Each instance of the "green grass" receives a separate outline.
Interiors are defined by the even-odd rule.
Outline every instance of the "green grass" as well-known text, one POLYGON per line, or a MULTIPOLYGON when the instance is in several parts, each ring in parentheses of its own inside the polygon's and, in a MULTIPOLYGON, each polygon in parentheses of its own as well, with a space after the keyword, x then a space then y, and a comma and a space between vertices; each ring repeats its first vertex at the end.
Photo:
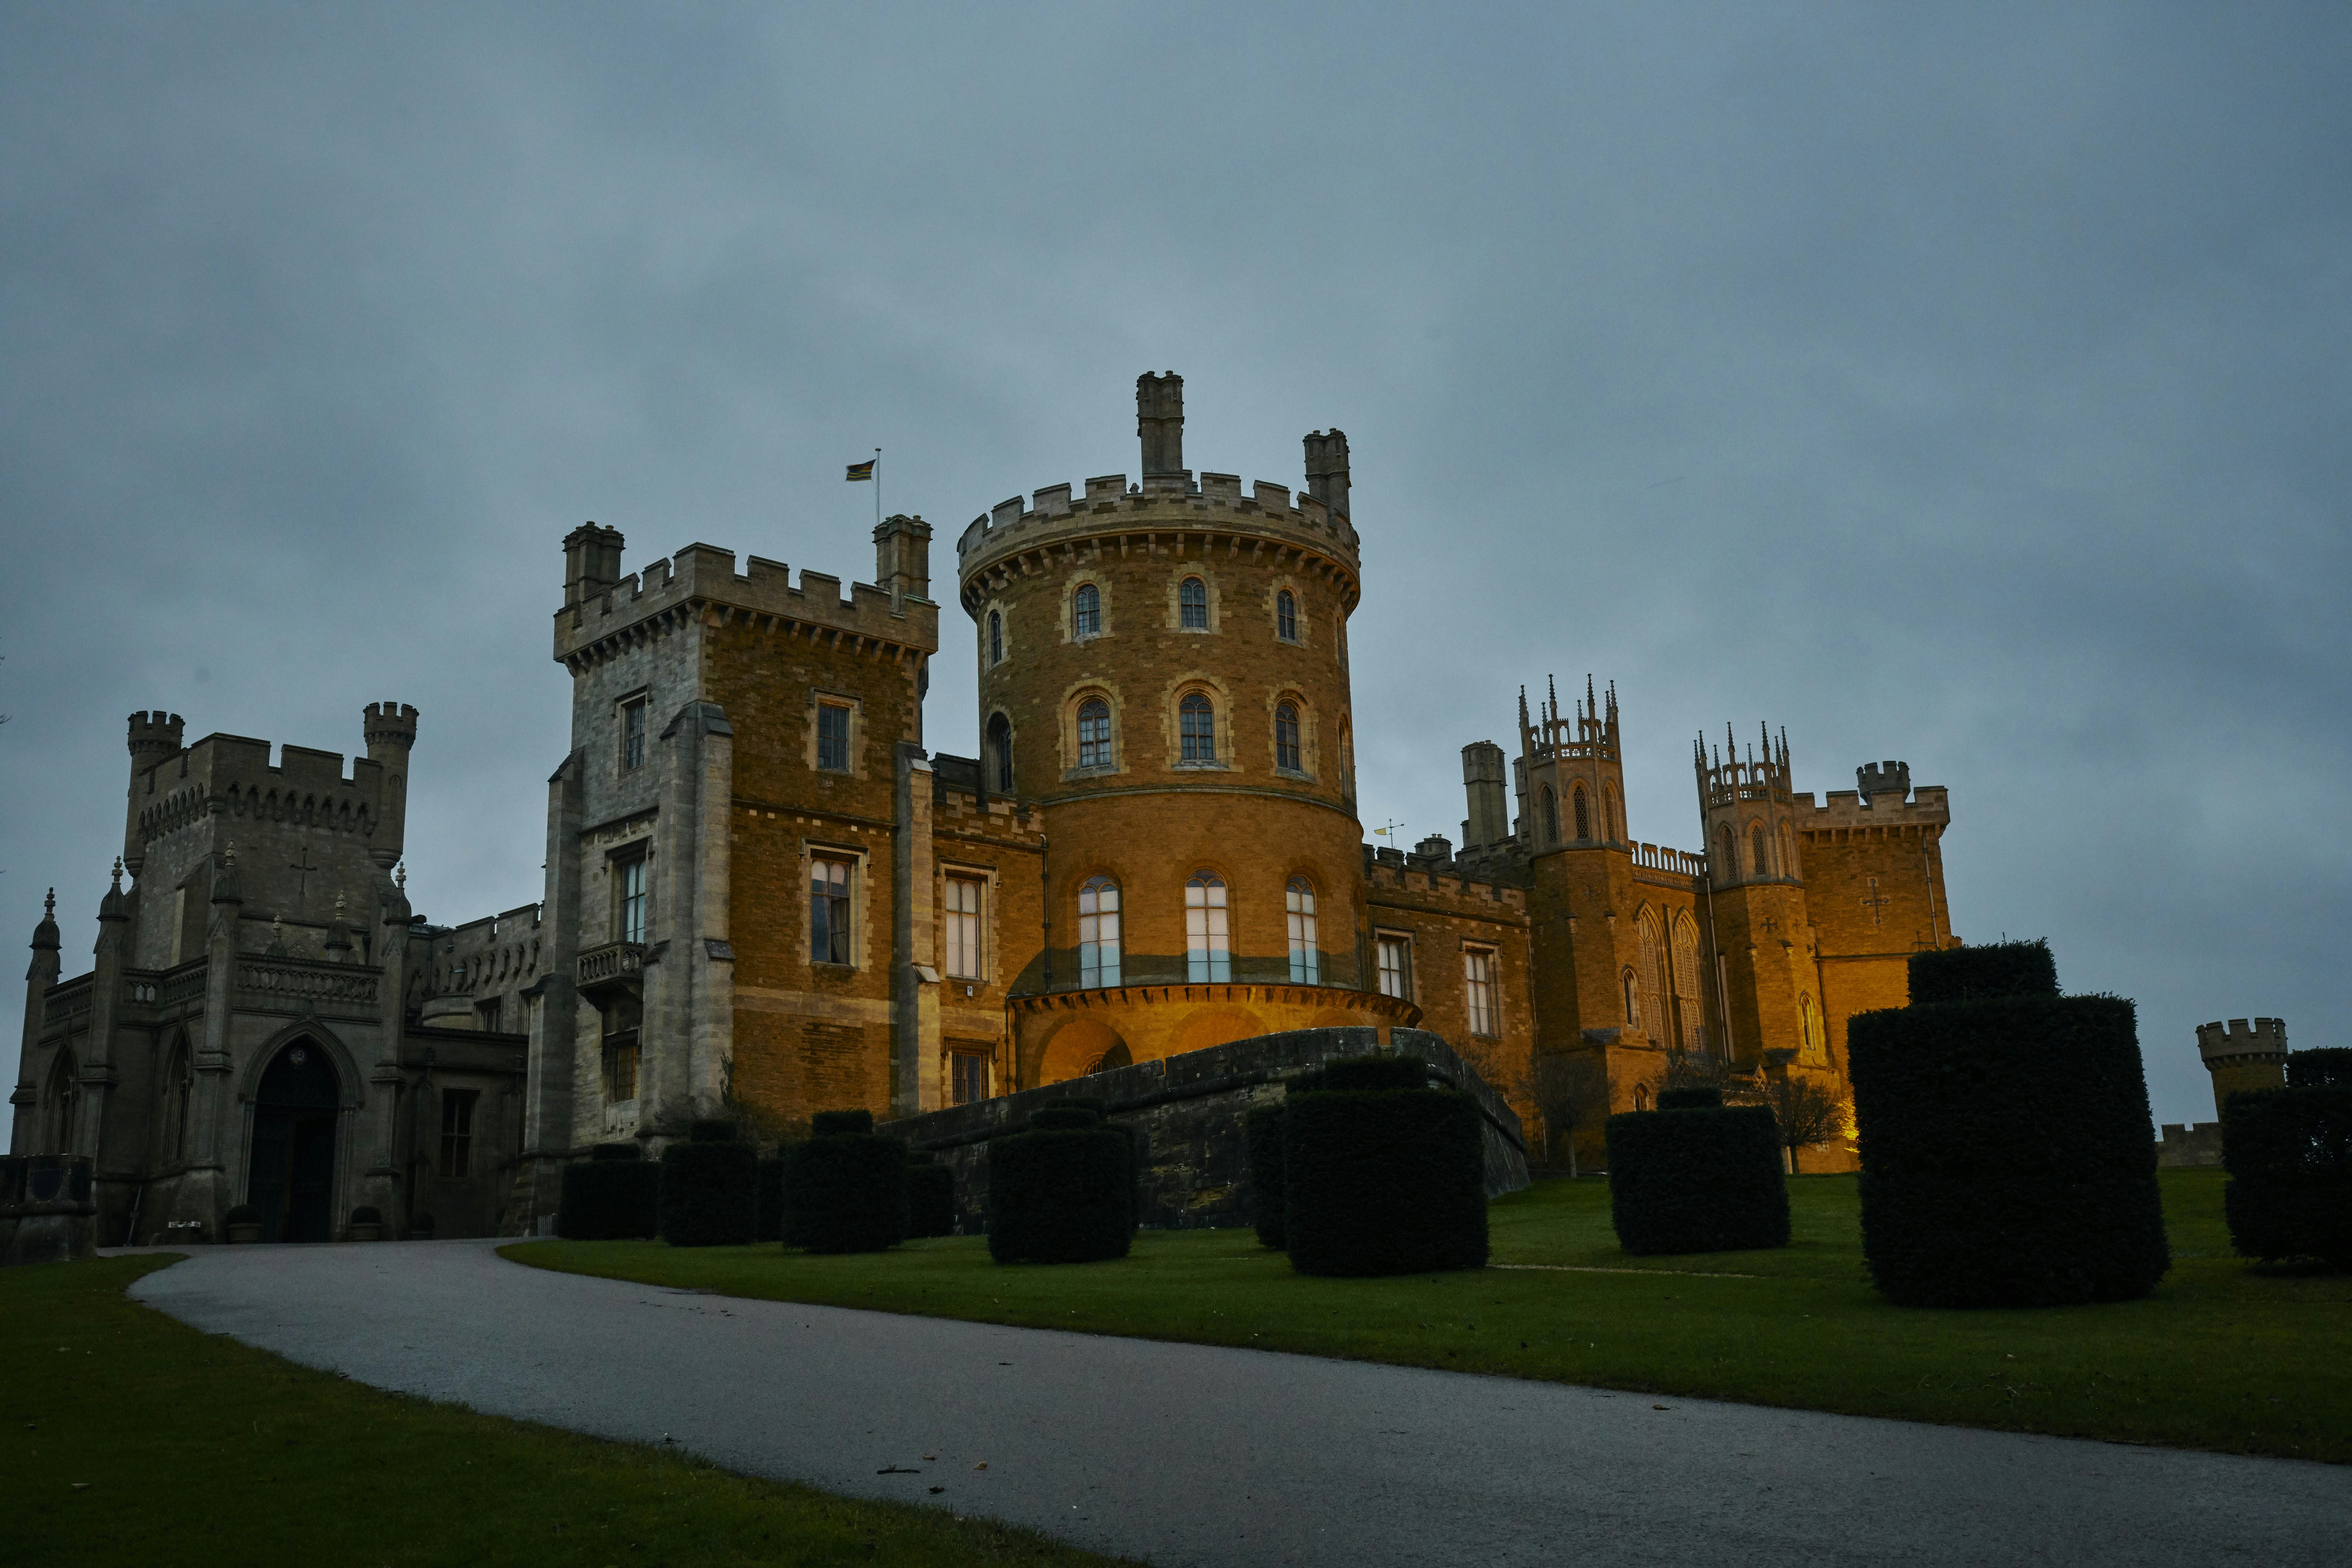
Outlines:
POLYGON ((1943 1311, 1889 1307, 1869 1288, 1860 1258, 1856 1188, 1851 1176, 1793 1179, 1794 1242, 1785 1249, 1665 1258, 1628 1257, 1615 1247, 1603 1182, 1551 1180, 1491 1205, 1495 1264, 1530 1266, 1374 1281, 1300 1277, 1243 1230, 1141 1233, 1128 1260, 1069 1267, 992 1266, 982 1237, 937 1238, 874 1256, 815 1257, 761 1247, 677 1250, 656 1243, 528 1242, 503 1248, 506 1257, 551 1268, 748 1296, 1360 1359, 1694 1396, 2052 1434, 2352 1463, 2352 1277, 2256 1270, 2231 1254, 2221 1214, 2221 1173, 2193 1169, 2162 1173, 2175 1267, 2153 1297, 2138 1302, 2053 1310, 1943 1311))
POLYGON ((153 1568, 253 1563, 534 1565, 925 1564, 1105 1564, 1111 1560, 1054 1544, 1028 1532, 910 1506, 839 1499, 803 1487, 750 1479, 649 1448, 607 1443, 367 1388, 188 1328, 124 1297, 125 1285, 171 1258, 147 1256, 0 1270, 0 1461, 10 1503, 0 1527, 0 1558, 13 1565, 139 1563, 153 1568))

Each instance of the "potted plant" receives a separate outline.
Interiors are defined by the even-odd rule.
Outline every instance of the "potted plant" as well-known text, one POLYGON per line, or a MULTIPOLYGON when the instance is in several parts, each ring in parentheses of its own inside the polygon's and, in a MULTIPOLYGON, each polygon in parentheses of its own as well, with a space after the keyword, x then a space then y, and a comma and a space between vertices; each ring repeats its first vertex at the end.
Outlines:
POLYGON ((226 1217, 227 1238, 231 1244, 258 1242, 261 1237, 261 1216, 258 1209, 249 1204, 240 1204, 230 1208, 226 1217))
POLYGON ((362 1205, 353 1210, 347 1230, 347 1239, 355 1242, 373 1242, 380 1239, 382 1229, 382 1216, 379 1209, 372 1205, 362 1205))

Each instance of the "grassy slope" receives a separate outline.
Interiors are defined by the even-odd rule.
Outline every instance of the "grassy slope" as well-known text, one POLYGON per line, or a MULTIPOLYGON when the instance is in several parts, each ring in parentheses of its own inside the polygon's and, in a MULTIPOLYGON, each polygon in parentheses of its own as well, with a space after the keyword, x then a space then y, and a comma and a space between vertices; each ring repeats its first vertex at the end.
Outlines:
POLYGON ((921 1241, 883 1255, 819 1258, 760 1247, 685 1250, 651 1243, 525 1242, 505 1254, 542 1267, 758 1297, 1305 1352, 1741 1401, 2038 1432, 2352 1462, 2352 1279, 2256 1273, 2229 1252, 2217 1170, 2162 1173, 2175 1268, 2153 1297, 2142 1302, 2045 1310, 1927 1311, 1885 1306, 1863 1275, 1854 1181, 1847 1176, 1794 1180, 1795 1241, 1783 1251, 1635 1259, 1616 1249, 1602 1182, 1549 1181, 1491 1206, 1496 1264, 1570 1266, 1575 1271, 1505 1268, 1380 1281, 1301 1278, 1243 1231, 1141 1233, 1129 1259, 1087 1266, 995 1268, 979 1237, 921 1241))
POLYGON ((809 1489, 744 1479, 677 1457, 578 1436, 366 1388, 187 1328, 122 1296, 124 1285, 170 1258, 139 1257, 0 1270, 0 1461, 8 1478, 9 1508, 0 1521, 0 1559, 13 1565, 105 1563, 251 1565, 260 1563, 533 1565, 824 1563, 1038 1563, 1067 1568, 1109 1562, 1021 1531, 909 1506, 836 1499, 809 1489))

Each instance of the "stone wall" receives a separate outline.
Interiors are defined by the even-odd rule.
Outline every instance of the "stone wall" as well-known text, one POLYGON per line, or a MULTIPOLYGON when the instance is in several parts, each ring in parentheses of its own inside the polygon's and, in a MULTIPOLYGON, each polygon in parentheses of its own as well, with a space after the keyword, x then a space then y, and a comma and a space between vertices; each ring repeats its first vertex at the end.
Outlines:
POLYGON ((2207 1166, 2217 1167, 2223 1163, 2222 1127, 2219 1121, 2199 1125, 2164 1124, 2157 1146, 2158 1165, 2169 1168, 2207 1166))
POLYGON ((40 1154, 0 1157, 0 1266, 80 1259, 95 1256, 97 1209, 93 1190, 91 1160, 83 1156, 40 1154))
MULTIPOLYGON (((1080 1097, 1106 1101, 1113 1123, 1129 1130, 1138 1142, 1142 1225, 1151 1228, 1233 1227, 1254 1224, 1255 1194, 1247 1171, 1244 1122, 1250 1108, 1283 1098, 1282 1079, 1332 1058, 1368 1054, 1377 1048, 1377 1030, 1368 1027, 1333 1027, 1266 1035, 888 1123, 879 1129, 919 1151, 933 1152, 955 1171, 958 1227, 962 1235, 981 1232, 987 1205, 987 1139, 1023 1127, 1031 1112, 1051 1100, 1080 1097)), ((1441 1038, 1425 1031, 1392 1029, 1394 1050, 1430 1062, 1433 1080, 1464 1089, 1478 1099, 1485 1117, 1486 1192, 1491 1198, 1528 1185, 1528 1161, 1519 1119, 1504 1100, 1441 1038)))

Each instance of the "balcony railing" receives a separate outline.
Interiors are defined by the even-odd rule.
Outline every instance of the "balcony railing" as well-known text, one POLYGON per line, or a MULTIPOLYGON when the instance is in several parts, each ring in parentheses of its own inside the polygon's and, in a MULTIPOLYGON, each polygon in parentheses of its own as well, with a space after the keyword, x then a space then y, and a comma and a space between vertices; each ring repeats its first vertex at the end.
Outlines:
POLYGON ((641 942, 615 942, 584 951, 577 957, 577 987, 585 992, 633 984, 640 980, 645 949, 641 942))

